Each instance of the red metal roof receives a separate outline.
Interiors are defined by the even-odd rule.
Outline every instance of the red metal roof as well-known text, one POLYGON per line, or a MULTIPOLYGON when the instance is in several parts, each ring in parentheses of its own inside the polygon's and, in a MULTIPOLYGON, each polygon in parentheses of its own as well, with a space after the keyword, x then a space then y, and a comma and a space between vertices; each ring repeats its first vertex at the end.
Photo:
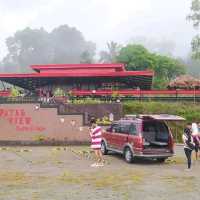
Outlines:
POLYGON ((92 72, 88 71, 83 73, 84 72, 78 73, 79 72, 74 72, 66 73, 68 72, 52 73, 33 73, 15 74, 0 74, 0 78, 24 78, 47 77, 116 77, 141 76, 151 76, 151 78, 154 74, 153 71, 134 71, 116 72, 103 72, 105 71, 92 72))
POLYGON ((148 70, 144 71, 126 71, 124 67, 124 64, 118 63, 114 64, 60 64, 40 65, 32 65, 31 68, 35 70, 37 73, 12 74, 0 74, 0 78, 10 78, 10 77, 14 78, 43 77, 115 77, 136 76, 152 76, 154 75, 153 71, 148 70), (110 69, 115 69, 111 71, 110 69))
POLYGON ((112 69, 116 71, 125 71, 125 69, 124 64, 120 63, 114 63, 112 64, 58 64, 40 65, 31 65, 31 68, 36 71, 38 72, 43 71, 59 70, 63 70, 67 71, 71 69, 72 70, 80 71, 81 70, 101 70, 103 69, 107 71, 108 70, 112 69))

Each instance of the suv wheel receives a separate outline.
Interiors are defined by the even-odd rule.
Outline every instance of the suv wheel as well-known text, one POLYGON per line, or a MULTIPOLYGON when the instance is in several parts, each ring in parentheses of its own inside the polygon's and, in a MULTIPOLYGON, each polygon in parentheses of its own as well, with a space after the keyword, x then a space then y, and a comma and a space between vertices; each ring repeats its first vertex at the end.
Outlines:
POLYGON ((108 152, 106 145, 104 141, 102 141, 101 146, 101 151, 103 155, 106 155, 108 152))
POLYGON ((157 158, 157 161, 160 163, 164 163, 166 159, 167 158, 157 158))
POLYGON ((131 150, 129 150, 131 149, 127 147, 125 150, 124 155, 125 159, 127 163, 132 163, 133 161, 133 155, 131 150))

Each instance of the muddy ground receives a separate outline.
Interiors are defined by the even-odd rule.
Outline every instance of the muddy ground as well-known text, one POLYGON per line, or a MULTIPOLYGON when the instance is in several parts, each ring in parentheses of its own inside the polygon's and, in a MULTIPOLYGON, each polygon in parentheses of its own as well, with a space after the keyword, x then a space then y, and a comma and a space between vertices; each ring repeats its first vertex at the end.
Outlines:
POLYGON ((185 200, 191 199, 194 200, 199 200, 200 190, 200 161, 193 162, 193 170, 189 172, 185 171, 186 166, 183 152, 181 146, 176 148, 176 156, 163 164, 160 164, 155 161, 141 160, 133 164, 129 164, 125 163, 122 157, 117 155, 111 155, 105 156, 106 162, 105 166, 100 168, 91 168, 90 165, 93 161, 93 154, 91 154, 89 148, 81 146, 82 147, 0 147, 0 200, 86 200, 100 199, 117 200, 142 199, 149 200, 185 200))

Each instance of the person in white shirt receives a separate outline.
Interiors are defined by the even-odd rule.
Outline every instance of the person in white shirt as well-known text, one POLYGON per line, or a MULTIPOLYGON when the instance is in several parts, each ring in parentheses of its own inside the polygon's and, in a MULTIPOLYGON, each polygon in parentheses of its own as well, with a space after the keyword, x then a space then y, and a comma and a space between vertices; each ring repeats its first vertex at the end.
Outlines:
POLYGON ((200 145, 199 134, 199 129, 197 123, 192 123, 192 133, 193 141, 195 145, 195 150, 194 148, 195 151, 195 155, 197 161, 198 159, 198 153, 200 145))
POLYGON ((194 150, 195 146, 194 142, 193 141, 192 132, 192 128, 191 123, 188 123, 186 129, 185 127, 184 132, 182 136, 183 141, 184 145, 184 150, 187 160, 188 170, 192 169, 191 168, 192 163, 191 160, 192 151, 194 150))

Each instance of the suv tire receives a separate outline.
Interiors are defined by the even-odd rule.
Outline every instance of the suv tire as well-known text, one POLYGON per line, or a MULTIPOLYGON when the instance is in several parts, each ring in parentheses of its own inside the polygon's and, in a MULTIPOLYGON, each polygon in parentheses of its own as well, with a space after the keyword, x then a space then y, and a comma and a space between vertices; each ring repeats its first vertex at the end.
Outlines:
POLYGON ((130 148, 128 147, 126 147, 124 152, 124 156, 127 163, 132 163, 133 161, 133 154, 130 148))
POLYGON ((157 161, 160 163, 164 163, 166 159, 167 158, 157 158, 157 161))
POLYGON ((104 141, 102 141, 101 146, 101 151, 103 155, 107 155, 108 151, 106 145, 104 141))

